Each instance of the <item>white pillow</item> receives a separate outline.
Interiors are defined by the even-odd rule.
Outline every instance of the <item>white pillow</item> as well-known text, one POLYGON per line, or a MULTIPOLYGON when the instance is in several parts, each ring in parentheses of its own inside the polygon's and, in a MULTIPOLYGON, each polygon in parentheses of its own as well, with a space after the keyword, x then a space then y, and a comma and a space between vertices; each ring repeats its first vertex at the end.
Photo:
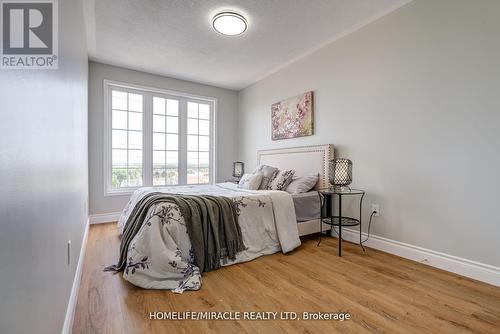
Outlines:
POLYGON ((286 189, 287 192, 291 194, 298 194, 307 192, 313 188, 316 184, 317 183, 319 178, 319 174, 308 174, 304 176, 296 176, 292 178, 292 182, 290 183, 286 189))
POLYGON ((259 189, 263 176, 261 173, 251 174, 247 173, 242 176, 238 184, 238 188, 253 190, 255 190, 259 189))

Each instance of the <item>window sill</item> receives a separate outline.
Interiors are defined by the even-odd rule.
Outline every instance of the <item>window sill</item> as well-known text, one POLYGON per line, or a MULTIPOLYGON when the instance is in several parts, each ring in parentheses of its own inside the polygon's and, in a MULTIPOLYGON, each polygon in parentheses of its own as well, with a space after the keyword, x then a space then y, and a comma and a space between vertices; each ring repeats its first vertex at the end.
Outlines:
POLYGON ((123 196, 129 195, 133 194, 134 191, 140 188, 141 187, 136 187, 132 188, 116 189, 110 190, 106 190, 104 194, 104 197, 123 196))
POLYGON ((216 182, 211 182, 209 183, 187 184, 166 185, 160 186, 147 186, 147 185, 139 187, 134 187, 119 189, 106 190, 104 194, 104 198, 105 197, 124 196, 131 195, 138 189, 145 187, 160 187, 164 188, 182 186, 193 186, 214 185, 215 183, 216 182))

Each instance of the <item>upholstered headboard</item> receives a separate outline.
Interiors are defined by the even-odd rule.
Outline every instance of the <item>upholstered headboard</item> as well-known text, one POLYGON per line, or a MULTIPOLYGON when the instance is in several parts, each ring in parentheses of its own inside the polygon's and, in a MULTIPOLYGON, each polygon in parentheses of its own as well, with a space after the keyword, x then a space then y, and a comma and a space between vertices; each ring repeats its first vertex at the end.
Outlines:
POLYGON ((263 150, 259 150, 258 153, 257 160, 259 164, 264 164, 279 168, 280 169, 294 169, 297 176, 314 173, 319 173, 320 177, 315 189, 326 188, 329 186, 328 180, 329 160, 333 159, 333 144, 328 144, 326 145, 321 145, 287 148, 263 150))

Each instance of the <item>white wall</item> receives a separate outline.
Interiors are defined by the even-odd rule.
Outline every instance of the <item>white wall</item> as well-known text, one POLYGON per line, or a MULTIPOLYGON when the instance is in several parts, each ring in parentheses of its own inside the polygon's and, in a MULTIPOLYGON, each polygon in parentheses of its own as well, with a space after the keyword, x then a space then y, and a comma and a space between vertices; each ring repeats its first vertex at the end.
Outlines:
POLYGON ((105 79, 158 88, 217 98, 217 174, 218 181, 223 181, 232 175, 232 163, 237 156, 237 115, 238 99, 237 92, 229 90, 146 73, 94 62, 90 62, 89 69, 89 165, 90 215, 118 212, 122 211, 130 196, 104 196, 103 161, 104 111, 103 83, 105 79))
POLYGON ((500 233, 500 220, 497 212, 500 184, 500 131, 500 0, 416 0, 392 13, 296 62, 240 92, 239 97, 239 158, 251 165, 255 164, 257 149, 332 143, 336 146, 336 157, 349 157, 354 163, 354 186, 366 189, 365 216, 369 214, 371 203, 381 204, 382 217, 375 219, 372 231, 376 235, 500 267, 498 240, 500 233), (271 142, 270 107, 273 102, 313 89, 315 96, 315 136, 271 142))
POLYGON ((59 0, 59 70, 0 70, 0 286, 0 333, 42 333, 52 334, 61 332, 77 264, 87 217, 88 182, 87 173, 87 85, 88 65, 81 0, 59 0), (72 240, 71 264, 67 265, 67 240, 72 240))

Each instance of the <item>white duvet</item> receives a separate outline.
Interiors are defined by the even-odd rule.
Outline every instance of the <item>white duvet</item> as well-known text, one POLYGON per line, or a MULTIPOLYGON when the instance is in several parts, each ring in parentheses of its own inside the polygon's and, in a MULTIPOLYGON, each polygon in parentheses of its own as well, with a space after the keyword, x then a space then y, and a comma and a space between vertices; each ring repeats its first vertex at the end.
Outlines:
MULTIPOLYGON (((206 194, 230 197, 235 204, 246 250, 237 254, 236 259, 222 265, 228 265, 252 260, 263 255, 271 254, 279 251, 288 252, 299 246, 300 242, 292 197, 287 192, 266 190, 253 191, 240 189, 232 183, 209 185, 143 188, 136 190, 121 215, 118 224, 121 233, 130 213, 139 200, 149 193, 158 192, 181 194, 206 194)), ((190 242, 183 218, 176 204, 164 202, 152 206, 140 230, 131 242, 128 250, 126 266, 123 277, 136 286, 148 289, 168 289, 180 293, 186 290, 198 290, 201 286, 201 276, 199 268, 194 265, 190 242)))

